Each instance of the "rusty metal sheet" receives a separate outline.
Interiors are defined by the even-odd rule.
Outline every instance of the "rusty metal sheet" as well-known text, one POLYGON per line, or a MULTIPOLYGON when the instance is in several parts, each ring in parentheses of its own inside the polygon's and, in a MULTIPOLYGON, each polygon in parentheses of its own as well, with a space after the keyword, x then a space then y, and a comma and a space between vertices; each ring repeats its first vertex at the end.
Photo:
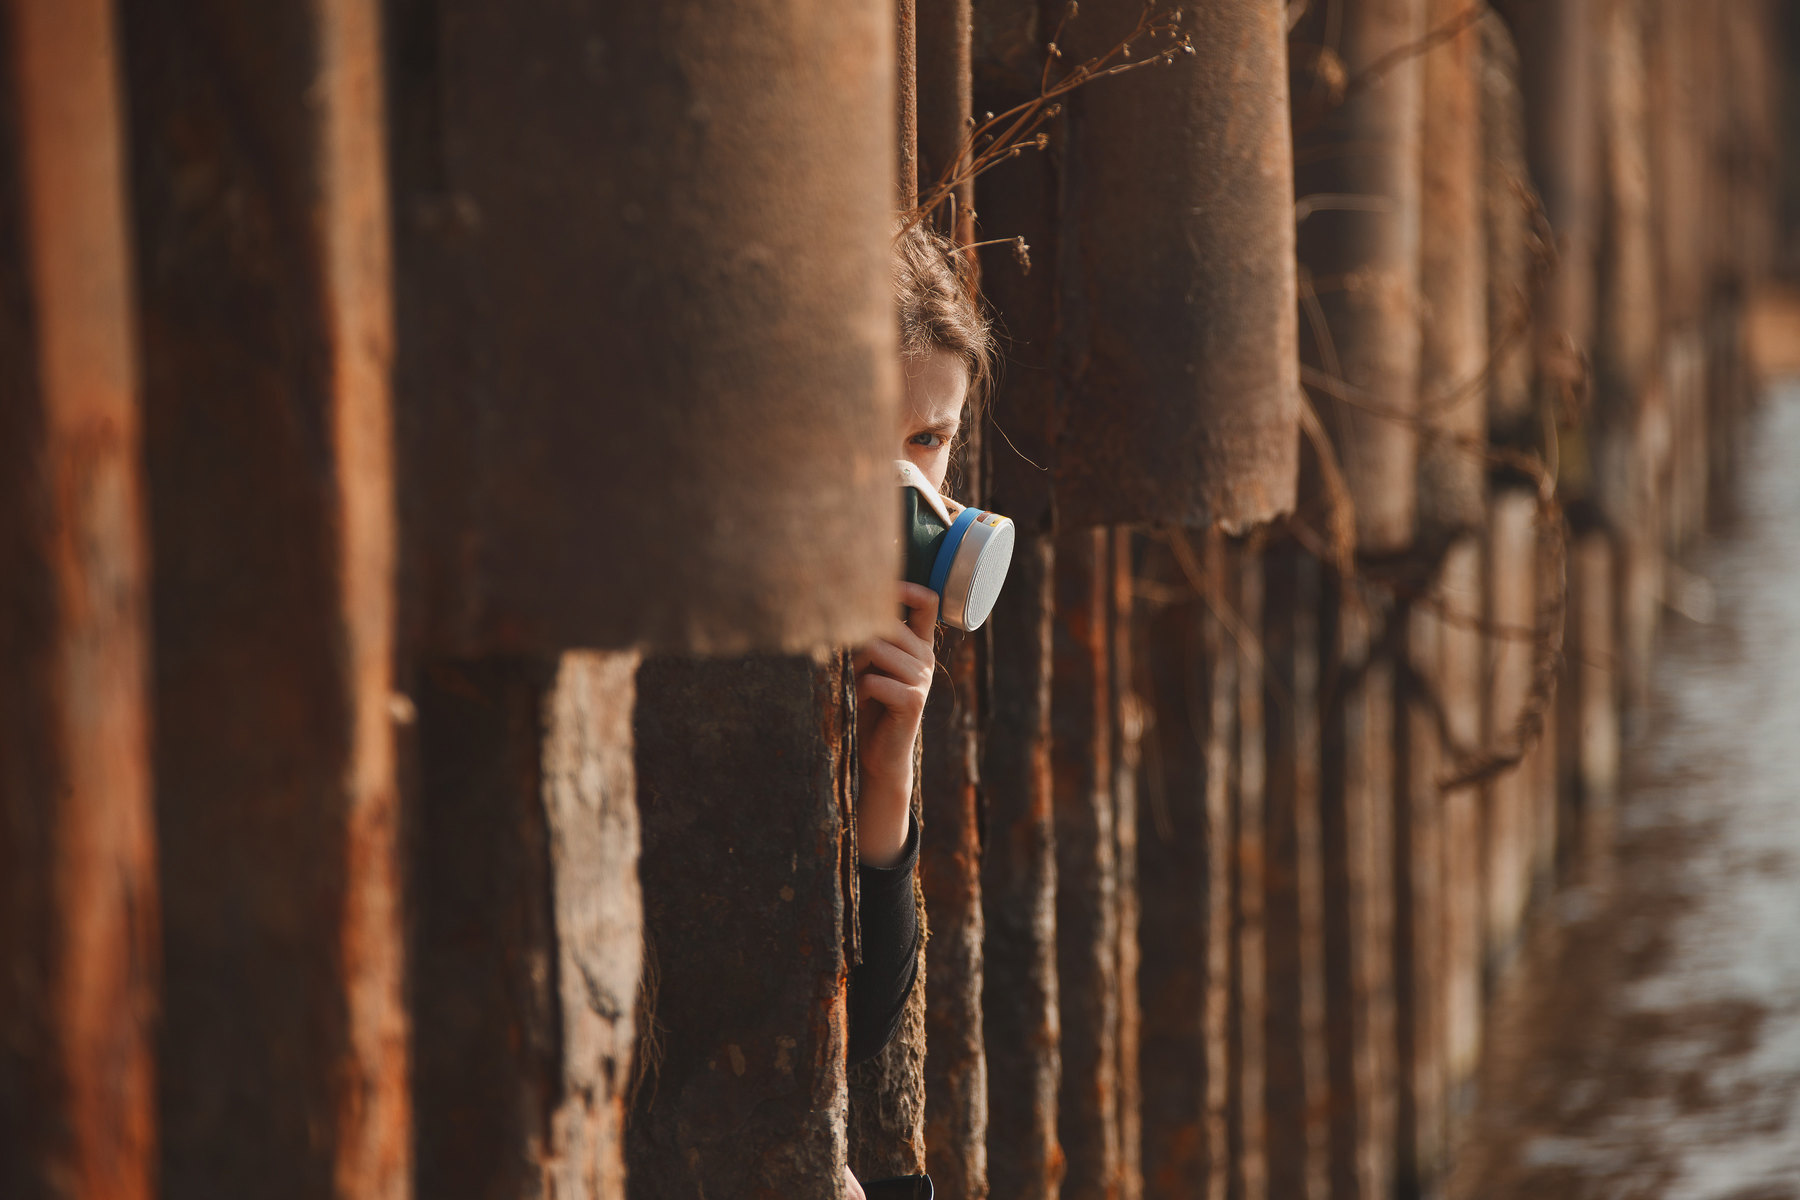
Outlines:
POLYGON ((162 1187, 169 1193, 402 1196, 411 1188, 395 721, 394 508, 390 458, 388 225, 375 4, 357 0, 235 8, 180 0, 154 0, 122 9, 144 368, 145 454, 157 565, 154 588, 157 821, 163 854, 165 1003, 161 1037, 162 1187))
POLYGON ((1325 891, 1324 932, 1331 1113, 1331 1195, 1372 1200, 1391 1195, 1394 1170, 1395 1108, 1393 930, 1393 648, 1379 639, 1389 605, 1381 592, 1327 572, 1321 583, 1321 845, 1325 891))
POLYGON ((1422 64, 1405 50, 1425 33, 1425 0, 1354 0, 1339 6, 1313 6, 1294 32, 1296 67, 1294 100, 1298 242, 1303 304, 1312 317, 1302 344, 1303 363, 1314 371, 1312 393, 1338 452, 1355 506, 1358 545, 1372 554, 1394 553, 1411 545, 1416 523, 1420 333, 1419 304, 1422 64), (1338 37, 1327 27, 1336 12, 1343 18, 1338 37))
POLYGON ((1398 1105, 1397 1187, 1402 1194, 1432 1194, 1446 1170, 1450 1151, 1445 1042, 1444 866, 1442 805, 1439 784, 1443 763, 1435 705, 1420 683, 1436 675, 1441 619, 1427 605, 1401 605, 1396 616, 1402 630, 1404 672, 1396 687, 1395 744, 1395 948, 1398 1105))
MULTIPOLYGON (((1439 554, 1453 538, 1480 530, 1485 517, 1487 402, 1491 346, 1488 307, 1485 150, 1483 141, 1482 34, 1472 23, 1423 55, 1423 113, 1421 133, 1421 211, 1419 256, 1420 318, 1418 516, 1420 540, 1439 554)), ((1427 29, 1454 29, 1468 8, 1466 0, 1426 0, 1427 29)))
MULTIPOLYGON (((1232 730, 1232 713, 1222 703, 1235 701, 1235 659, 1223 660, 1220 624, 1211 618, 1206 599, 1194 594, 1165 543, 1151 542, 1141 575, 1170 596, 1147 604, 1138 624, 1138 670, 1147 706, 1141 802, 1136 812, 1142 1034, 1142 1179, 1148 1194, 1169 1200, 1224 1200, 1227 1163, 1225 1136, 1226 1059, 1225 1018, 1229 981, 1230 849, 1220 725, 1232 730)), ((1215 538, 1203 543, 1216 587, 1215 538)))
POLYGON ((1111 533, 1097 528, 1057 536, 1050 756, 1054 780, 1057 954, 1062 1070, 1058 1113, 1059 1137, 1068 1166, 1060 1194, 1069 1200, 1093 1200, 1117 1194, 1123 1173, 1119 1131, 1119 888, 1112 763, 1110 660, 1111 533))
MULTIPOLYGON (((1194 57, 1086 86, 1069 97, 1066 216, 1072 227, 1059 266, 1070 375, 1056 457, 1058 527, 1141 522, 1241 528, 1292 509, 1297 468, 1296 337, 1292 163, 1286 88, 1285 6, 1277 0, 1219 0, 1186 8, 1181 21, 1196 50, 1194 57)), ((1083 6, 1062 35, 1062 62, 1075 63, 1106 52, 1129 31, 1143 7, 1137 0, 1100 0, 1083 6)))
POLYGON ((1519 88, 1519 54, 1506 22, 1491 10, 1478 22, 1482 41, 1482 106, 1481 129, 1485 175, 1488 346, 1494 360, 1487 390, 1489 440, 1508 446, 1532 446, 1542 439, 1542 426, 1533 401, 1532 317, 1536 194, 1526 160, 1523 98, 1519 88))
POLYGON ((159 903, 149 761, 147 568, 138 386, 113 7, 93 0, 14 0, 0 8, 0 422, 0 879, 0 964, 0 1193, 25 1199, 139 1200, 156 1194, 156 1073, 153 1050, 157 989, 159 903))
POLYGON ((758 658, 704 662, 672 658, 647 659, 639 669, 635 732, 646 952, 658 984, 647 1005, 659 1057, 640 1088, 627 1131, 627 1162, 633 1198, 837 1196, 845 1161, 844 895, 839 872, 852 773, 847 722, 850 673, 843 655, 822 666, 807 658, 758 658))
POLYGON ((1264 605, 1261 644, 1264 659, 1266 790, 1264 809, 1265 960, 1267 973, 1266 1054, 1269 1192, 1272 1197, 1323 1199, 1329 1192, 1323 888, 1319 784, 1319 652, 1320 562, 1289 540, 1271 546, 1263 558, 1264 605))
POLYGON ((623 1200, 623 1114, 634 1071, 642 914, 637 878, 638 839, 632 732, 636 654, 577 652, 556 659, 438 660, 421 667, 414 690, 418 719, 417 847, 412 867, 416 921, 413 1005, 419 1194, 449 1198, 548 1192, 623 1200))
POLYGON ((895 189, 893 9, 874 0, 819 6, 713 1, 694 5, 518 5, 499 0, 398 0, 387 6, 398 278, 396 374, 406 514, 425 645, 459 653, 627 645, 716 653, 857 641, 892 616, 894 496, 887 464, 898 392, 890 265, 895 189))

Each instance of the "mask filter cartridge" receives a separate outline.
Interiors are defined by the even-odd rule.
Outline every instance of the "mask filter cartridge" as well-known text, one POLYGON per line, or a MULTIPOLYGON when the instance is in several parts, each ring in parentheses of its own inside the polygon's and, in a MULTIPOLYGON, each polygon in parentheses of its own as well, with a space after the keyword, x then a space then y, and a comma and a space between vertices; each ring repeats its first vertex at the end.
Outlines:
POLYGON ((1016 536, 1013 522, 1002 515, 966 506, 954 513, 929 481, 908 461, 895 462, 902 491, 905 580, 929 587, 940 596, 939 621, 959 630, 974 630, 984 624, 1002 589, 1010 564, 1016 536))

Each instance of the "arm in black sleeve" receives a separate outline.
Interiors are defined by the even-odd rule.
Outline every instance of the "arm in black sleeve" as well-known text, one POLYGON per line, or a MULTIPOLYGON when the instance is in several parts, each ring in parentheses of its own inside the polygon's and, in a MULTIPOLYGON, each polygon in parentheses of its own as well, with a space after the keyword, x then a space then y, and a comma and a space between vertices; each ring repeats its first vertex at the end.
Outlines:
POLYGON ((888 869, 859 864, 861 964, 852 970, 848 988, 848 1064, 853 1065, 878 1055, 893 1037, 916 980, 920 937, 913 882, 919 854, 918 823, 911 822, 901 861, 888 869))

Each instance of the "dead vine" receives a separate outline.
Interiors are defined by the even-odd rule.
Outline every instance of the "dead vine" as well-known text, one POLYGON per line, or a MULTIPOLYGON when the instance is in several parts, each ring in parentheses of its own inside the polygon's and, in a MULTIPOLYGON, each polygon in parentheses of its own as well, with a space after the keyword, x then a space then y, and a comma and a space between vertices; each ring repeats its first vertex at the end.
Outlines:
MULTIPOLYGON (((998 113, 987 113, 972 123, 957 152, 932 186, 922 191, 918 204, 901 215, 903 232, 931 218, 939 208, 952 203, 960 188, 1004 161, 1020 156, 1027 149, 1047 150, 1050 138, 1045 126, 1062 113, 1062 99, 1075 90, 1095 81, 1163 63, 1171 63, 1178 57, 1195 53, 1190 36, 1182 28, 1180 7, 1160 12, 1157 0, 1147 0, 1133 29, 1108 51, 1073 66, 1057 77, 1054 70, 1064 56, 1059 44, 1069 23, 1080 15, 1077 1, 1069 0, 1048 43, 1037 96, 998 113), (1167 42, 1148 56, 1133 58, 1144 42, 1167 42)), ((1027 247, 1021 239, 999 239, 1014 242, 1022 264, 1028 269, 1027 247)))

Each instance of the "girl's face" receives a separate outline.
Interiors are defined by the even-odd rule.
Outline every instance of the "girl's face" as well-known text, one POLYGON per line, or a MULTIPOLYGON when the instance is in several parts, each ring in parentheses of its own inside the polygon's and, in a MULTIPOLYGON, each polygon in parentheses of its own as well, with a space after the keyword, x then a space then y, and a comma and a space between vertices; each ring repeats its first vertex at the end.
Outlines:
POLYGON ((919 469, 941 492, 953 447, 956 441, 969 386, 969 370, 960 356, 942 349, 927 354, 903 357, 904 388, 901 409, 901 455, 919 469))

